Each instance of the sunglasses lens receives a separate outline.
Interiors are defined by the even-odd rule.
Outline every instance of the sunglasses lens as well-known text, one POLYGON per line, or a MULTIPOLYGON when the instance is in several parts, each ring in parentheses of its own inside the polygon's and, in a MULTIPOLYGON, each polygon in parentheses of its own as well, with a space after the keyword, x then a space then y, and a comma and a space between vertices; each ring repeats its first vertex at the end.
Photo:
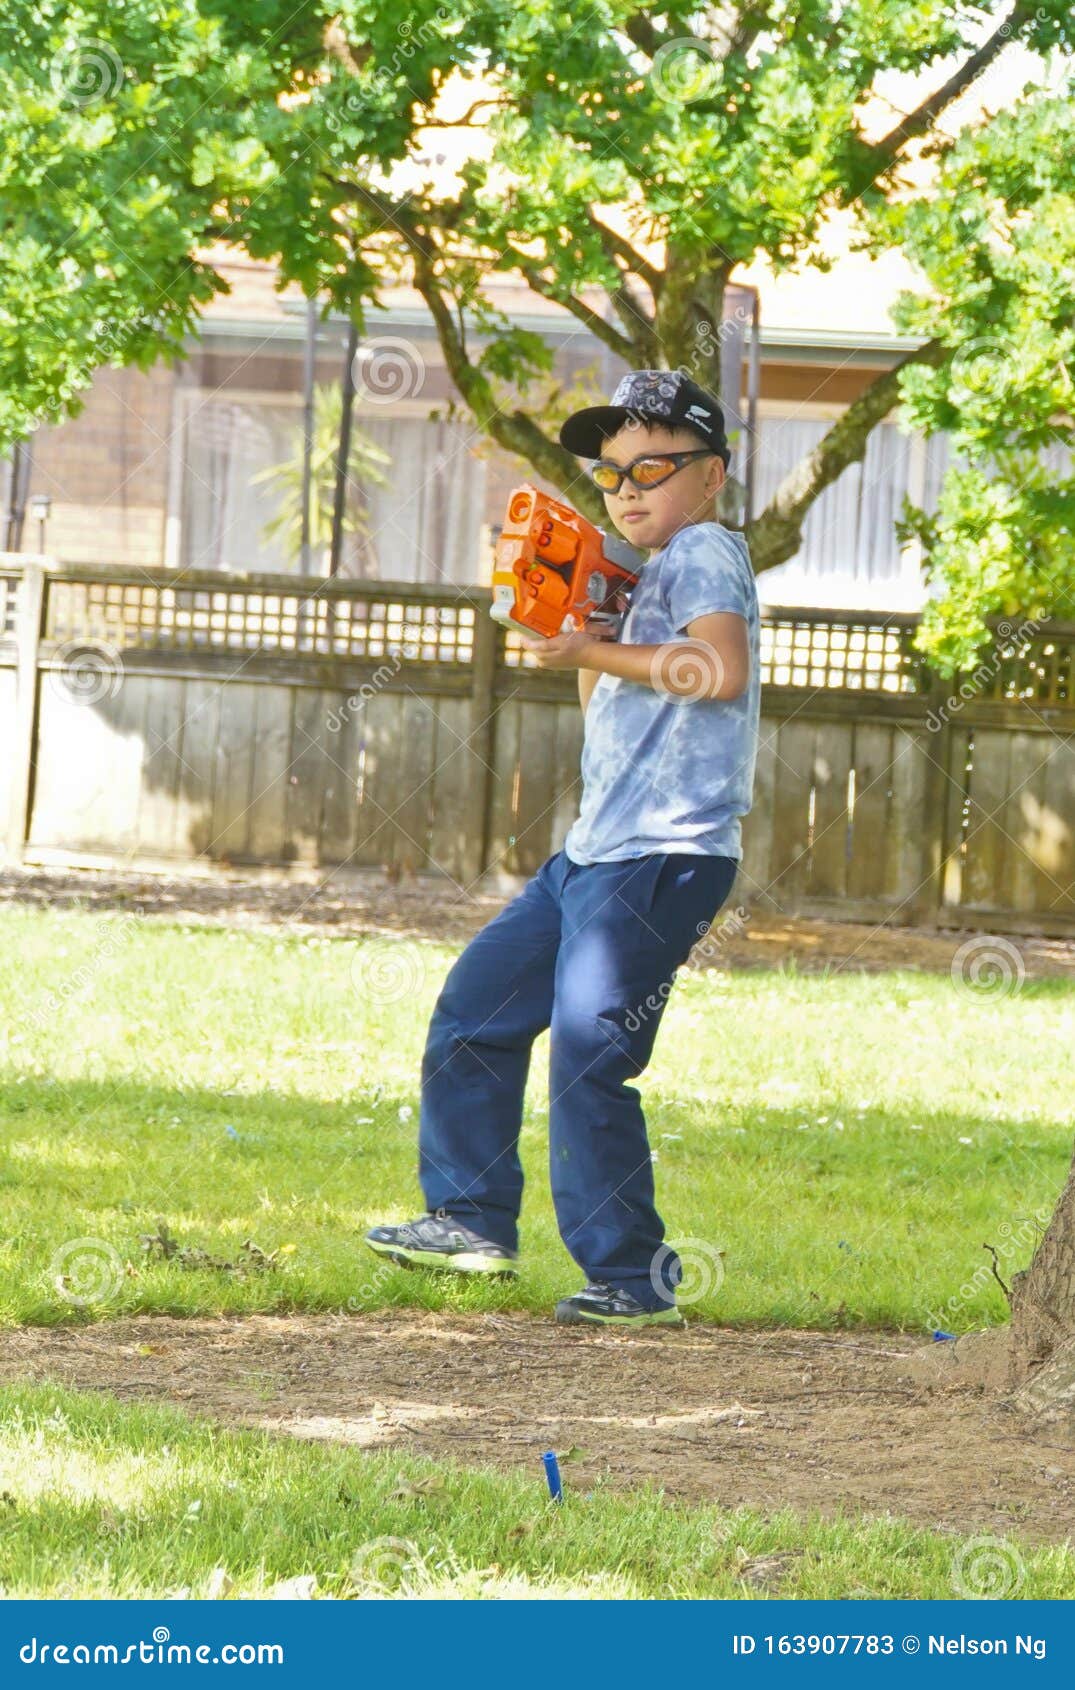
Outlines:
POLYGON ((591 468, 590 475, 593 482, 599 489, 606 491, 615 491, 619 483, 620 477, 620 472, 610 465, 597 464, 591 468))
POLYGON ((666 457, 645 458, 636 463, 633 469, 633 478, 637 485, 644 487, 655 485, 664 479, 676 466, 666 457))

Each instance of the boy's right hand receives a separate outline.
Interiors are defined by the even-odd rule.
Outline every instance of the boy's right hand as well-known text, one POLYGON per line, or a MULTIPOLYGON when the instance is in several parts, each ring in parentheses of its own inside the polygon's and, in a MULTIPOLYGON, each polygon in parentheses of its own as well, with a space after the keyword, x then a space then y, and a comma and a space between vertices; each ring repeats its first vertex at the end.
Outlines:
POLYGON ((624 619, 622 614, 611 622, 600 618, 600 613, 595 612, 584 622, 583 631, 591 637, 606 640, 618 640, 622 629, 624 619))

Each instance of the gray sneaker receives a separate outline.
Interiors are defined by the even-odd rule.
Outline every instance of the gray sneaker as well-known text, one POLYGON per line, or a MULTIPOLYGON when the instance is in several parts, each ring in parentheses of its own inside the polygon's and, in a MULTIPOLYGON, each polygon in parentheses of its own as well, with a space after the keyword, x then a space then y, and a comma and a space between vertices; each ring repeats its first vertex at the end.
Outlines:
POLYGON ((558 1302, 555 1309, 555 1321, 567 1324, 589 1324, 610 1326, 683 1325, 683 1316, 672 1302, 656 1310, 642 1306, 628 1290, 614 1288, 606 1282, 596 1281, 589 1283, 579 1292, 558 1302))
POLYGON ((365 1242, 376 1253, 406 1267, 418 1267, 469 1274, 515 1277, 518 1253, 483 1238, 441 1209, 402 1224, 376 1226, 366 1233, 365 1242))

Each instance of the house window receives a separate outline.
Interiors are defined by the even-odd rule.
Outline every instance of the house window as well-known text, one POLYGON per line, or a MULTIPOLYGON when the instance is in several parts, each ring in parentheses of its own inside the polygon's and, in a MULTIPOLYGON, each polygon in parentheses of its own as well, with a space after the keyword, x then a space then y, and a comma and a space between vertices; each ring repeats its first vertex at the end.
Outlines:
MULTIPOLYGON (((759 593, 765 604, 912 611, 923 606, 925 587, 916 546, 901 547, 894 528, 906 492, 915 503, 931 508, 947 446, 947 437, 908 436, 887 420, 872 430, 863 460, 848 467, 813 503, 804 522, 801 547, 793 558, 759 576, 759 593)), ((760 515, 785 476, 819 443, 839 413, 837 408, 804 405, 781 410, 773 404, 763 407, 759 418, 756 469, 755 515, 760 515)))
MULTIPOLYGON (((302 463, 302 402, 293 394, 235 393, 188 389, 179 391, 178 446, 170 504, 168 562, 185 568, 298 573, 297 523, 288 535, 268 531, 286 501, 280 486, 263 474, 274 466, 302 463)), ((390 457, 382 471, 389 485, 349 487, 350 509, 365 513, 365 531, 345 533, 340 577, 471 585, 480 579, 485 466, 472 431, 457 422, 433 421, 422 415, 366 413, 356 409, 353 426, 390 457)), ((310 573, 323 576, 328 570, 328 542, 314 548, 310 573)))

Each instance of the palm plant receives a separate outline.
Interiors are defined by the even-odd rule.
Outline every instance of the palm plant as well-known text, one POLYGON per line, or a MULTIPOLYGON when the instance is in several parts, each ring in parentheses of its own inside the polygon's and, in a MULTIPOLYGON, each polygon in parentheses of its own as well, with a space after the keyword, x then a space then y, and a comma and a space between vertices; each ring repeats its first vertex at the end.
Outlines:
MULTIPOLYGON (((313 448, 311 457, 310 536, 311 557, 326 565, 331 542, 334 499, 341 418, 341 388, 329 382, 315 387, 313 448)), ((267 485, 280 496, 277 512, 261 528, 265 540, 281 540, 292 563, 300 561, 302 545, 303 471, 303 436, 299 428, 293 453, 285 461, 264 469, 252 478, 254 483, 267 485)), ((366 536, 370 530, 370 514, 363 490, 390 485, 384 470, 392 458, 359 430, 352 431, 347 468, 347 496, 344 504, 343 535, 366 536)))

